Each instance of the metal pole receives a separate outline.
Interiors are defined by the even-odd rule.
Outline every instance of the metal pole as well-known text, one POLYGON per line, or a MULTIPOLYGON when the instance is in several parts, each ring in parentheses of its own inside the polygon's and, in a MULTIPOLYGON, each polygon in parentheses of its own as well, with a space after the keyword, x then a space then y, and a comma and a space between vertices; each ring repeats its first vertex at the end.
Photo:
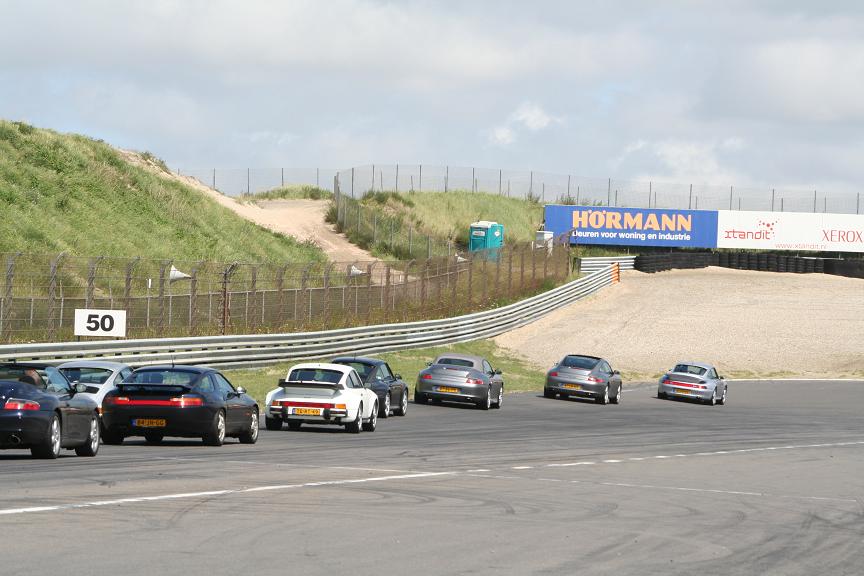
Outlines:
POLYGON ((284 167, 282 167, 281 170, 281 186, 283 189, 285 185, 284 182, 284 167))
POLYGON ((500 168, 499 171, 499 195, 503 194, 502 193, 502 182, 503 172, 500 168))
POLYGON ((215 191, 216 187, 216 170, 214 167, 213 171, 212 180, 212 187, 215 191))
POLYGON ((351 173, 351 195, 353 199, 354 197, 354 174, 355 170, 352 166, 351 173))
POLYGON ((372 167, 372 171, 371 173, 372 179, 372 183, 371 189, 373 193, 375 190, 375 179, 374 174, 375 170, 375 166, 373 163, 372 167))
MULTIPOLYGON (((610 203, 611 199, 611 178, 609 178, 607 184, 607 207, 610 203)), ((650 193, 649 195, 649 208, 650 206, 650 193)))
POLYGON ((860 191, 856 196, 856 215, 860 213, 860 191))
POLYGON ((533 171, 530 172, 529 191, 529 196, 533 196, 533 171))
POLYGON ((734 187, 730 186, 730 195, 729 206, 729 210, 732 210, 733 194, 733 188, 734 187))
POLYGON ((570 197, 571 181, 571 177, 572 176, 568 175, 567 188, 567 198, 569 202, 570 197))
POLYGON ((649 200, 648 207, 650 210, 652 203, 652 190, 653 184, 650 180, 649 182, 649 200))
POLYGON ((449 180, 449 166, 445 166, 445 193, 448 192, 449 180))
POLYGON ((576 201, 576 205, 579 205, 580 197, 581 186, 577 185, 577 192, 576 201))
POLYGON ((319 185, 320 179, 320 168, 316 168, 316 187, 320 187, 320 183, 319 185))
POLYGON ((395 191, 398 195, 399 187, 399 165, 397 162, 396 166, 395 187, 395 191))
POLYGON ((692 203, 693 194, 692 191, 692 184, 690 184, 689 193, 688 205, 688 209, 691 209, 692 203))
POLYGON ((422 191, 422 164, 420 164, 419 167, 418 187, 418 191, 422 191))
POLYGON ((476 178, 476 170, 473 166, 472 169, 472 193, 477 191, 476 190, 476 184, 475 186, 476 178))
POLYGON ((771 206, 771 210, 772 212, 774 211, 775 201, 775 189, 772 188, 771 206))
POLYGON ((815 189, 814 191, 814 194, 813 209, 814 214, 816 211, 817 193, 815 189))

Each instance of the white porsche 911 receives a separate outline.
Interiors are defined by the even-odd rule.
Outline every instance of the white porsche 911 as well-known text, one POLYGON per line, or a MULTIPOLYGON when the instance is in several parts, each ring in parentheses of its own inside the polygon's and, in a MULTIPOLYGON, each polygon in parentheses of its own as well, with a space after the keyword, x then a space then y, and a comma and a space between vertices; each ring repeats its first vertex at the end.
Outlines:
POLYGON ((342 425, 349 432, 374 431, 377 425, 378 411, 378 395, 364 383, 353 368, 344 365, 320 363, 305 363, 292 366, 284 380, 279 380, 279 387, 269 392, 266 397, 265 427, 269 430, 281 430, 283 422, 287 422, 290 430, 298 430, 303 423, 321 425, 342 425))

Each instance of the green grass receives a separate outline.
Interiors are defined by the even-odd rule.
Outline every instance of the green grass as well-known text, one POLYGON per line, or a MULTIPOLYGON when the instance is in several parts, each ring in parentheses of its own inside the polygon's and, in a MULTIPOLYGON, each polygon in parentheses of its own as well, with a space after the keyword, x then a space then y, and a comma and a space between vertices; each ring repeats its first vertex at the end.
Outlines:
MULTIPOLYGON (((268 261, 323 261, 324 253, 315 246, 273 233, 240 217, 197 190, 181 182, 128 163, 118 151, 103 142, 77 135, 62 134, 16 122, 0 121, 0 252, 51 253, 65 252, 73 256, 140 257, 146 259, 200 260, 257 262, 268 261)), ((142 157, 154 165, 164 167, 164 162, 145 152, 142 157)))
MULTIPOLYGON (((373 355, 387 361, 394 372, 400 374, 412 390, 418 374, 433 358, 442 353, 450 351, 481 355, 488 359, 494 368, 502 370, 505 383, 505 390, 509 392, 524 391, 542 391, 544 376, 544 370, 498 347, 490 340, 482 340, 432 348, 414 349, 373 355)), ((235 386, 242 386, 262 404, 267 392, 276 387, 279 379, 284 378, 289 368, 293 363, 284 363, 258 369, 246 369, 226 370, 225 373, 235 386)))
POLYGON ((315 200, 330 199, 333 195, 331 191, 310 185, 292 185, 250 194, 244 193, 238 199, 243 202, 254 202, 262 200, 293 199, 310 199, 315 200))

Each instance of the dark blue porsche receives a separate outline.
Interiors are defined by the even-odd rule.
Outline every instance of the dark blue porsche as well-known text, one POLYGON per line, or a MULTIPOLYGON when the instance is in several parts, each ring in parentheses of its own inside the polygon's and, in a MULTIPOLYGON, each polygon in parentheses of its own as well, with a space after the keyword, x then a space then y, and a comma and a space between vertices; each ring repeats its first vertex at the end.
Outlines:
POLYGON ((340 364, 353 367, 363 381, 378 395, 379 418, 387 418, 392 413, 399 416, 406 416, 408 405, 408 385, 402 380, 401 375, 394 373, 386 362, 378 358, 345 356, 332 359, 333 364, 340 364))
POLYGON ((98 405, 92 398, 84 393, 86 386, 71 383, 62 373, 53 366, 32 362, 12 363, 0 363, 0 449, 30 449, 32 456, 39 458, 57 458, 63 449, 74 449, 79 456, 95 456, 99 450, 100 432, 98 405))

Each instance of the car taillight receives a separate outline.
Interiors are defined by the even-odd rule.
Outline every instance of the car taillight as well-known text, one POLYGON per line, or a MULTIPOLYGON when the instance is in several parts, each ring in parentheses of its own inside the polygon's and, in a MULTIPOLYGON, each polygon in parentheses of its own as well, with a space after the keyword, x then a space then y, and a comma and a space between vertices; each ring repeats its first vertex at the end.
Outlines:
POLYGON ((36 411, 40 409, 40 403, 30 400, 9 398, 4 405, 4 410, 27 411, 36 411))
POLYGON ((335 404, 334 409, 339 410, 347 410, 347 405, 345 404, 335 404))
POLYGON ((599 383, 601 383, 606 382, 602 379, 598 378, 592 376, 588 376, 587 379, 590 382, 599 383))
POLYGON ((203 406, 204 404, 204 400, 202 397, 193 395, 184 395, 179 397, 171 398, 170 401, 172 405, 182 408, 188 407, 203 406))
POLYGON ((429 374, 424 374, 422 377, 422 379, 429 380, 433 379, 431 378, 433 377, 429 374))
POLYGON ((558 377, 558 375, 559 375, 557 371, 553 371, 549 373, 550 378, 551 377, 558 377))
POLYGON ((467 378, 466 381, 469 384, 480 385, 484 384, 483 380, 474 378, 467 378))
POLYGON ((662 383, 664 384, 668 384, 670 382, 670 378, 666 375, 664 375, 662 379, 662 383))
POLYGON ((128 397, 116 396, 117 397, 108 396, 103 399, 103 405, 122 405, 129 404, 130 401, 128 397))

